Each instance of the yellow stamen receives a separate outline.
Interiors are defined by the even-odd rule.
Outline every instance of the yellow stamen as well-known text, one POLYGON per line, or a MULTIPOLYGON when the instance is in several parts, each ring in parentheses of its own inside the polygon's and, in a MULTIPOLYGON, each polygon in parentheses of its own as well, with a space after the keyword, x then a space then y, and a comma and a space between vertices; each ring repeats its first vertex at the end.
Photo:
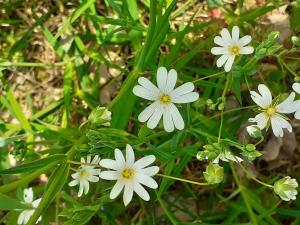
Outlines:
POLYGON ((266 111, 266 112, 270 118, 273 114, 277 113, 276 112, 275 108, 271 107, 269 107, 266 111))
POLYGON ((85 170, 81 170, 80 173, 80 177, 83 178, 87 178, 91 175, 89 171, 85 170))
POLYGON ((159 99, 160 99, 160 100, 163 104, 167 104, 171 102, 171 97, 170 96, 166 94, 162 94, 159 99))
POLYGON ((122 174, 123 178, 128 179, 132 179, 133 178, 135 174, 135 170, 131 168, 125 168, 122 172, 122 174))
POLYGON ((229 51, 232 55, 237 56, 235 55, 239 55, 240 51, 240 47, 236 45, 233 45, 229 47, 229 51))

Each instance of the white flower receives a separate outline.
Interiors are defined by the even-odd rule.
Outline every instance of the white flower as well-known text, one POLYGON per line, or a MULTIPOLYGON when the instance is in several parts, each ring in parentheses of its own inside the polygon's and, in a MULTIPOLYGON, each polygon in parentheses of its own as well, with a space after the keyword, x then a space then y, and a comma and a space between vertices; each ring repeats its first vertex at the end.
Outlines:
POLYGON ((157 87, 150 81, 143 77, 139 78, 138 81, 139 85, 137 85, 133 88, 133 92, 135 95, 148 100, 154 101, 153 103, 144 109, 141 113, 138 118, 140 122, 144 122, 148 121, 147 125, 150 129, 154 129, 158 124, 162 116, 163 120, 164 129, 168 132, 172 132, 174 130, 174 126, 181 131, 184 127, 184 123, 183 119, 174 103, 187 103, 196 101, 199 97, 199 93, 193 92, 194 88, 194 84, 190 82, 184 84, 174 89, 177 79, 177 73, 173 68, 168 72, 165 67, 160 67, 157 71, 157 87))
POLYGON ((283 137, 283 129, 286 128, 290 132, 292 132, 292 127, 283 114, 286 114, 295 112, 295 104, 294 100, 295 94, 293 91, 289 96, 289 97, 279 104, 276 100, 272 101, 272 96, 270 91, 266 85, 260 84, 258 88, 259 93, 252 91, 250 93, 253 100, 260 108, 261 113, 260 113, 253 118, 248 119, 251 122, 256 122, 258 127, 262 130, 267 127, 268 128, 270 124, 272 128, 273 132, 276 137, 283 137))
POLYGON ((100 175, 101 179, 112 180, 117 180, 116 184, 115 184, 110 193, 110 198, 115 199, 121 192, 124 187, 123 202, 126 207, 132 199, 134 191, 144 200, 149 202, 150 198, 148 193, 142 185, 146 186, 155 190, 158 186, 155 180, 151 176, 155 175, 159 171, 159 167, 156 166, 146 167, 155 161, 155 156, 151 155, 144 157, 140 159, 135 162, 135 157, 134 152, 131 146, 128 143, 126 146, 126 160, 122 153, 119 149, 115 149, 115 160, 107 159, 101 159, 100 165, 105 168, 113 169, 109 171, 102 171, 100 175))
MULTIPOLYGON (((27 224, 29 220, 34 213, 35 210, 38 206, 41 200, 41 198, 38 199, 33 201, 33 193, 32 188, 27 188, 29 189, 24 189, 23 197, 24 201, 25 204, 33 208, 34 209, 29 209, 22 211, 18 218, 17 223, 17 224, 21 225, 22 224, 27 224)), ((40 216, 36 223, 38 223, 41 219, 41 217, 40 216)))
POLYGON ((234 26, 232 30, 232 37, 230 34, 227 28, 223 28, 220 33, 221 36, 216 36, 214 39, 215 44, 216 44, 222 47, 214 47, 211 49, 211 53, 215 55, 220 55, 222 56, 218 58, 217 63, 217 67, 221 67, 225 64, 224 68, 227 73, 231 70, 235 57, 236 56, 240 55, 244 55, 253 53, 254 49, 250 46, 245 46, 250 43, 252 39, 250 35, 247 35, 241 38, 239 38, 239 27, 235 26, 234 26))
POLYGON ((291 177, 287 176, 283 178, 274 183, 274 189, 275 193, 279 195, 282 200, 287 201, 292 200, 296 200, 297 190, 298 184, 296 180, 297 179, 292 179, 291 177))
POLYGON ((97 154, 91 162, 91 156, 87 156, 87 160, 86 163, 84 158, 81 158, 81 163, 84 164, 94 164, 92 165, 84 165, 80 166, 79 171, 71 175, 74 180, 72 180, 69 184, 69 186, 75 186, 79 184, 79 188, 78 197, 81 197, 84 192, 85 196, 88 193, 89 189, 89 182, 97 182, 99 181, 100 169, 95 169, 95 168, 98 164, 99 166, 100 158, 97 154))

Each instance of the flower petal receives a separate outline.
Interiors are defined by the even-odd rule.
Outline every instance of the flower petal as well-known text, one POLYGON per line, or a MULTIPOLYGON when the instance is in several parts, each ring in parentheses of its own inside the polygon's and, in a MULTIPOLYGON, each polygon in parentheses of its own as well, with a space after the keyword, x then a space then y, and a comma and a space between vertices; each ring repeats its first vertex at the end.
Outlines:
POLYGON ((195 87, 193 83, 192 82, 188 82, 186 83, 185 83, 173 90, 170 94, 172 97, 175 97, 186 94, 193 91, 195 87))
POLYGON ((157 104, 157 106, 153 113, 149 119, 147 123, 148 128, 153 129, 157 126, 163 114, 163 110, 164 111, 161 105, 162 104, 157 104))
POLYGON ((124 182, 120 180, 119 179, 113 187, 110 193, 110 199, 115 199, 121 192, 124 186, 124 182))
POLYGON ((223 41, 227 44, 225 45, 229 45, 232 44, 232 39, 230 34, 227 28, 223 28, 220 33, 223 41))
POLYGON ((100 174, 100 178, 107 180, 118 180, 120 176, 119 177, 119 172, 115 171, 102 171, 100 174))
POLYGON ((130 182, 126 183, 125 186, 123 196, 123 201, 125 206, 127 206, 130 202, 132 200, 133 194, 133 184, 130 182))
POLYGON ((221 67, 225 64, 229 57, 230 56, 226 54, 221 56, 220 56, 217 61, 216 63, 217 67, 221 67))
POLYGON ((300 83, 294 83, 292 86, 293 90, 297 93, 300 94, 300 83))
POLYGON ((170 110, 172 117, 173 122, 175 126, 178 130, 180 130, 184 129, 184 121, 179 111, 175 105, 171 103, 170 110))
POLYGON ((222 41, 224 40, 219 36, 216 36, 214 39, 214 43, 220 46, 225 47, 226 46, 226 42, 222 41))
POLYGON ((139 114, 138 119, 141 122, 145 122, 152 116, 154 112, 157 108, 159 104, 158 102, 153 102, 152 104, 148 106, 139 114))
POLYGON ((172 69, 168 72, 167 84, 166 82, 165 92, 166 91, 168 93, 173 90, 176 84, 177 78, 177 74, 176 70, 172 69))
POLYGON ((158 186, 157 182, 151 177, 140 173, 136 174, 136 179, 139 183, 143 184, 143 185, 153 189, 156 189, 158 186))
POLYGON ((26 211, 28 210, 25 210, 21 212, 18 218, 17 223, 19 225, 25 224, 24 221, 26 215, 26 211))
POLYGON ((239 40, 239 27, 238 26, 234 26, 232 30, 232 39, 234 42, 238 42, 239 40))
POLYGON ((272 95, 269 89, 266 85, 262 84, 259 84, 258 86, 258 90, 260 94, 254 91, 250 91, 251 97, 254 102, 262 108, 265 109, 271 105, 272 101, 272 95))
POLYGON ((289 122, 288 122, 284 119, 278 115, 276 115, 271 118, 271 125, 273 132, 276 137, 283 137, 284 134, 283 129, 285 128, 290 132, 292 132, 292 128, 289 122))
POLYGON ((154 155, 150 155, 143 157, 135 162, 133 166, 133 167, 137 169, 141 169, 146 167, 154 162, 156 158, 155 157, 154 155))
POLYGON ((79 184, 79 180, 72 180, 71 183, 70 181, 68 185, 72 187, 78 185, 79 184))
POLYGON ((152 176, 158 173, 159 171, 159 167, 157 166, 152 166, 150 167, 149 167, 138 170, 138 174, 139 173, 149 176, 152 176))
POLYGON ((135 182, 134 185, 134 190, 137 194, 137 195, 143 199, 143 200, 148 201, 150 200, 150 197, 148 193, 142 185, 137 182, 135 182))
POLYGON ((127 144, 126 145, 126 166, 130 167, 134 164, 135 158, 134 152, 131 145, 127 144))
POLYGON ((135 85, 133 89, 133 93, 137 96, 145 99, 154 101, 155 100, 158 98, 158 94, 147 89, 139 85, 135 85))
POLYGON ((83 193, 84 189, 84 187, 81 181, 79 184, 78 198, 79 197, 81 197, 83 193))
POLYGON ((145 88, 151 92, 155 93, 159 93, 159 90, 151 81, 144 77, 140 77, 138 80, 138 83, 145 88))
POLYGON ((40 199, 37 199, 32 202, 32 206, 35 208, 37 208, 39 205, 42 199, 43 198, 38 198, 40 199))
POLYGON ((242 47, 240 50, 240 54, 252 54, 254 52, 254 48, 252 46, 248 46, 246 47, 242 47))
POLYGON ((197 100, 198 100, 199 96, 200 95, 196 92, 191 92, 183 95, 172 97, 172 102, 175 103, 180 103, 178 104, 187 103, 193 102, 197 100))
POLYGON ((118 165, 119 168, 123 168, 125 165, 126 164, 125 159, 121 151, 121 150, 116 148, 114 152, 115 154, 115 160, 118 165))
POLYGON ((169 106, 167 107, 166 108, 163 113, 163 123, 165 131, 170 132, 172 132, 174 130, 174 126, 172 118, 170 111, 170 107, 169 106))
POLYGON ((100 162, 100 166, 105 168, 114 170, 118 170, 119 167, 118 166, 117 162, 115 160, 109 159, 102 159, 100 162))
POLYGON ((168 72, 166 68, 164 67, 159 67, 157 71, 157 84, 159 89, 163 92, 167 91, 166 90, 167 81, 168 77, 168 72))
POLYGON ((89 182, 98 182, 99 181, 99 177, 95 176, 91 175, 93 176, 89 176, 88 179, 89 182))
POLYGON ((269 119, 268 115, 265 113, 263 112, 255 116, 255 118, 249 118, 249 122, 256 122, 257 124, 256 126, 262 130, 267 126, 267 123, 269 119))
POLYGON ((24 202, 30 204, 32 203, 33 199, 33 192, 32 188, 26 188, 28 189, 24 189, 23 198, 24 198, 24 202))
POLYGON ((293 91, 286 99, 275 107, 277 112, 282 113, 286 113, 284 114, 291 113, 292 113, 296 111, 297 109, 297 104, 293 104, 297 101, 294 102, 295 94, 293 91))
POLYGON ((250 35, 247 35, 245 36, 240 39, 239 40, 239 44, 240 46, 244 46, 250 43, 252 39, 250 35))
POLYGON ((93 164, 98 164, 100 162, 100 158, 99 155, 97 155, 93 158, 92 163, 93 164))
POLYGON ((228 54, 228 49, 223 47, 214 47, 211 49, 211 53, 215 55, 219 55, 228 54))
POLYGON ((81 181, 84 188, 84 194, 87 195, 89 191, 89 182, 87 180, 83 180, 81 181))
POLYGON ((236 56, 229 56, 228 59, 225 64, 224 70, 227 72, 229 72, 231 70, 235 57, 236 56))

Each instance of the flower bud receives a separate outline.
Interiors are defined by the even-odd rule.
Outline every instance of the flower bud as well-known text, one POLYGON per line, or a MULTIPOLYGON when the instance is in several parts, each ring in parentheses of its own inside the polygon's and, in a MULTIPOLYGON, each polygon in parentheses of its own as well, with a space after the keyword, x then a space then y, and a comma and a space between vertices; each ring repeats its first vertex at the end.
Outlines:
POLYGON ((93 125, 100 126, 98 125, 106 126, 110 126, 111 116, 111 112, 109 111, 104 107, 101 107, 99 106, 93 110, 90 115, 88 119, 91 124, 93 125))
POLYGON ((296 199, 298 183, 297 183, 296 179, 292 179, 291 177, 287 176, 283 178, 274 183, 274 190, 276 194, 280 196, 281 199, 285 201, 294 200, 296 199))
POLYGON ((292 35, 291 40, 293 44, 293 45, 298 46, 300 46, 300 40, 297 36, 293 36, 292 35))
POLYGON ((224 171, 223 167, 222 167, 217 164, 212 163, 208 165, 205 172, 203 172, 204 177, 207 182, 207 183, 212 184, 217 184, 222 182, 223 180, 224 175, 224 171))
POLYGON ((259 127, 252 125, 251 126, 247 126, 246 128, 247 132, 250 136, 251 137, 256 139, 262 137, 262 134, 260 129, 259 128, 259 127))

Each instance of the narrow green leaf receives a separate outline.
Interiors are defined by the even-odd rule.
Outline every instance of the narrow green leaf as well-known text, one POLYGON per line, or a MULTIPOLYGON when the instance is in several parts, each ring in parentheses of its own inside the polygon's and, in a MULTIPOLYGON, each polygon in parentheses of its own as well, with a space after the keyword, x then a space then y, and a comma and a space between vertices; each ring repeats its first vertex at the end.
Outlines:
POLYGON ((61 162, 66 161, 67 158, 66 155, 58 154, 60 155, 53 155, 46 158, 40 159, 33 162, 24 164, 20 166, 12 167, 14 168, 4 169, 0 170, 0 174, 13 174, 24 173, 29 172, 33 170, 39 169, 51 163, 52 163, 56 162, 57 164, 61 162))

